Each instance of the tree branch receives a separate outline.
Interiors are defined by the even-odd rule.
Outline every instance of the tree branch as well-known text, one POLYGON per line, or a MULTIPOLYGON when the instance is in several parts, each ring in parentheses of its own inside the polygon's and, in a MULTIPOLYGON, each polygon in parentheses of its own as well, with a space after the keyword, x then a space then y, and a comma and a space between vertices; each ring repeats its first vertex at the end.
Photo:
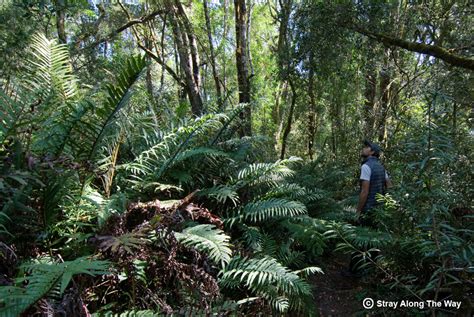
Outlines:
POLYGON ((435 57, 440 59, 453 66, 474 70, 474 59, 449 52, 451 51, 439 46, 413 42, 369 31, 365 29, 355 26, 350 28, 359 33, 379 42, 386 46, 396 46, 410 51, 435 57))
POLYGON ((143 50, 148 56, 154 60, 159 64, 163 66, 166 71, 170 74, 172 78, 176 80, 176 81, 180 86, 185 87, 185 85, 181 80, 181 79, 172 68, 167 65, 161 58, 161 57, 150 50, 137 41, 139 48, 143 50))
POLYGON ((157 16, 167 12, 164 10, 155 10, 149 14, 137 19, 133 19, 129 20, 129 21, 108 34, 108 35, 102 38, 95 41, 86 47, 85 49, 91 49, 102 43, 110 40, 117 35, 129 28, 135 26, 133 25, 144 23, 153 19, 157 16))

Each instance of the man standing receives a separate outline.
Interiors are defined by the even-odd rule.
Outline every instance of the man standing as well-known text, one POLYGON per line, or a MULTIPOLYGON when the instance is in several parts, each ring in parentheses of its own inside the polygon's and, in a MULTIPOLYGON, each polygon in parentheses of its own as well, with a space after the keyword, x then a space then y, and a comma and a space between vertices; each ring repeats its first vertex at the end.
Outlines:
POLYGON ((361 167, 359 200, 357 210, 357 214, 362 225, 373 227, 375 226, 372 215, 371 209, 378 205, 376 198, 376 194, 385 194, 386 189, 392 186, 391 181, 385 169, 382 165, 379 160, 381 149, 378 144, 367 141, 365 141, 361 153, 361 155, 364 159, 361 167))
MULTIPOLYGON (((360 182, 360 190, 357 211, 358 220, 361 225, 376 228, 372 209, 379 204, 376 198, 377 194, 385 194, 386 189, 391 187, 392 185, 391 181, 385 169, 382 165, 379 160, 381 149, 379 145, 368 141, 364 141, 364 146, 361 151, 361 155, 364 159, 361 167, 360 182)), ((345 276, 352 277, 361 277, 363 273, 357 268, 361 261, 361 256, 360 252, 354 252, 351 256, 351 260, 348 271, 344 271, 340 272, 345 276)), ((378 255, 379 251, 370 251, 369 254, 370 259, 374 261, 378 255)))

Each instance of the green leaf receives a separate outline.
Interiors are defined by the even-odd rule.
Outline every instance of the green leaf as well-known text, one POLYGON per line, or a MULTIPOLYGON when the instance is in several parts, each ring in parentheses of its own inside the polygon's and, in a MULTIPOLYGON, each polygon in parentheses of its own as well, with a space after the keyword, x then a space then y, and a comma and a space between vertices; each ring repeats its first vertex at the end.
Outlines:
POLYGON ((214 225, 204 224, 199 225, 187 228, 181 233, 175 231, 175 235, 178 241, 187 246, 191 246, 197 249, 197 250, 207 252, 210 258, 216 263, 219 263, 223 268, 230 261, 232 252, 229 241, 230 237, 225 234, 222 230, 216 229, 214 225))

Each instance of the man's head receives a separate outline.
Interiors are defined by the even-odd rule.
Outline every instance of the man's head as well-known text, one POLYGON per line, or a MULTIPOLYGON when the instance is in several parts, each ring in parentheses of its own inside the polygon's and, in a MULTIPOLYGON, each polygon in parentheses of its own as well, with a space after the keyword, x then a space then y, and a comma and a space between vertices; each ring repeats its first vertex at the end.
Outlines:
POLYGON ((381 149, 379 145, 375 143, 365 140, 363 144, 364 145, 361 151, 361 156, 366 158, 370 156, 379 157, 380 155, 381 149))

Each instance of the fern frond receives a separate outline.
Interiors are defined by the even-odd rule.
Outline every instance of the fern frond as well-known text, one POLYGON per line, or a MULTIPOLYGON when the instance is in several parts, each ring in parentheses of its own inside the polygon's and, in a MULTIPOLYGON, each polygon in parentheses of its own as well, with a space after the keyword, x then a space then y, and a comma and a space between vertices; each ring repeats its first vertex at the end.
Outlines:
POLYGON ((2 145, 8 136, 13 135, 22 117, 23 111, 25 105, 22 100, 16 101, 9 96, 2 90, 0 88, 0 145, 2 145))
POLYGON ((289 298, 298 298, 302 299, 311 296, 311 290, 310 285, 293 272, 279 263, 276 259, 270 257, 266 257, 259 259, 253 259, 234 257, 225 270, 220 272, 221 276, 219 282, 223 286, 232 288, 243 282, 245 286, 254 292, 270 301, 275 306, 283 312, 290 306, 286 304, 289 298))
POLYGON ((77 84, 77 79, 73 76, 72 67, 69 60, 69 53, 66 45, 57 43, 56 40, 48 40, 44 34, 39 33, 33 36, 32 41, 31 49, 33 57, 30 61, 31 65, 31 73, 34 74, 28 81, 30 85, 28 88, 41 96, 45 99, 49 98, 51 94, 58 95, 64 101, 69 100, 75 97, 78 91, 77 84))
POLYGON ((239 202, 239 198, 238 194, 232 187, 225 185, 219 184, 221 185, 216 185, 210 188, 208 188, 204 189, 199 192, 199 196, 206 196, 211 198, 215 198, 219 203, 224 204, 225 204, 227 200, 231 200, 235 207, 239 202))
POLYGON ((249 203, 243 207, 242 211, 240 212, 244 219, 249 220, 253 222, 258 222, 265 221, 272 218, 279 217, 302 215, 307 213, 307 209, 302 203, 294 201, 288 201, 290 200, 272 198, 267 200, 258 201, 249 203))
POLYGON ((244 224, 241 224, 240 227, 243 231, 242 237, 246 244, 249 249, 257 251, 262 249, 263 234, 261 233, 260 228, 253 226, 248 226, 244 224))
POLYGON ((102 107, 97 109, 97 113, 102 120, 92 144, 90 152, 88 156, 89 160, 93 158, 98 147, 105 135, 107 131, 111 126, 117 114, 128 102, 131 96, 133 86, 146 66, 146 59, 142 56, 128 58, 119 75, 116 86, 111 84, 107 85, 108 96, 102 107))
POLYGON ((101 241, 100 248, 105 251, 110 249, 113 252, 125 251, 129 254, 134 254, 133 249, 138 250, 145 244, 149 242, 144 233, 136 232, 126 233, 120 236, 115 237, 113 236, 102 236, 98 237, 98 240, 101 241))
POLYGON ((285 220, 280 223, 282 227, 286 228, 289 234, 297 244, 302 246, 309 251, 312 255, 317 256, 321 255, 323 251, 326 246, 325 240, 327 239, 321 232, 325 232, 324 227, 321 231, 315 224, 316 221, 310 217, 307 217, 311 219, 306 222, 298 221, 294 218, 290 218, 285 220))
MULTIPOLYGON (((180 162, 193 158, 197 161, 203 158, 208 158, 215 159, 218 157, 227 157, 227 153, 219 150, 200 145, 211 135, 214 130, 222 126, 219 115, 207 115, 202 117, 198 118, 187 126, 182 126, 164 134, 159 136, 159 140, 155 140, 156 143, 150 146, 139 154, 133 162, 120 166, 124 169, 129 171, 134 175, 141 175, 150 177, 152 182, 154 182, 166 173, 171 167, 180 162)), ((136 183, 144 182, 141 177, 136 183)))
POLYGON ((158 175, 163 175, 164 171, 168 168, 172 167, 173 165, 188 159, 196 157, 196 159, 202 159, 202 157, 212 157, 221 156, 225 157, 228 156, 227 153, 215 149, 204 147, 198 147, 183 151, 178 154, 172 158, 165 160, 163 167, 158 173, 158 175))
POLYGON ((290 183, 288 184, 281 184, 277 187, 268 192, 265 196, 267 198, 273 197, 278 198, 286 198, 303 202, 307 202, 307 203, 319 200, 324 196, 320 191, 316 190, 311 190, 309 189, 294 183, 290 183))
POLYGON ((230 237, 225 234, 222 230, 218 229, 213 225, 205 224, 195 226, 184 229, 182 233, 176 232, 174 233, 178 241, 187 246, 191 246, 200 251, 209 252, 209 256, 214 262, 220 264, 222 268, 230 261, 232 252, 229 241, 230 237))
POLYGON ((317 273, 322 274, 324 274, 323 270, 319 267, 316 267, 312 266, 310 267, 306 267, 306 268, 294 271, 295 274, 300 275, 301 275, 306 278, 306 277, 310 277, 309 276, 317 273))
POLYGON ((294 250, 291 247, 292 243, 291 239, 285 243, 279 245, 279 249, 276 255, 276 259, 283 265, 287 267, 300 267, 304 265, 305 259, 305 253, 307 252, 294 250))
POLYGON ((293 175, 295 173, 287 166, 290 164, 296 162, 301 161, 301 158, 293 157, 284 160, 280 160, 274 163, 258 163, 252 164, 246 167, 238 172, 238 181, 239 187, 248 186, 254 186, 258 184, 266 184, 270 186, 274 187, 286 177, 293 175))
POLYGON ((108 261, 90 260, 84 257, 72 261, 68 261, 58 264, 35 263, 22 266, 24 270, 30 274, 29 276, 16 278, 16 285, 21 285, 28 281, 26 288, 18 286, 0 286, 0 314, 3 316, 15 316, 19 315, 60 284, 59 292, 61 296, 74 275, 81 274, 95 275, 107 273, 108 261))

